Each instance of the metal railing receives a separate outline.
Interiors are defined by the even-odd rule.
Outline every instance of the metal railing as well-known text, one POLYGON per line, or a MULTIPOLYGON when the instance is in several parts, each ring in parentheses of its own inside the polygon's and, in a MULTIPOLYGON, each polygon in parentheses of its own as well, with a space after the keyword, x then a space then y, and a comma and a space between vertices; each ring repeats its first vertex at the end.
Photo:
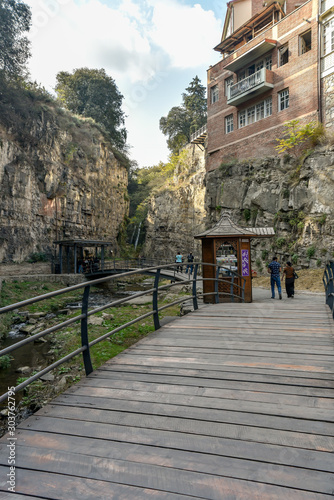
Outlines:
POLYGON ((227 101, 251 90, 256 86, 260 84, 265 82, 266 74, 266 68, 262 68, 246 78, 228 87, 227 101))
POLYGON ((206 124, 201 127, 201 128, 197 130, 192 134, 191 134, 190 138, 190 142, 194 141, 196 139, 207 132, 207 124, 206 124))
POLYGON ((329 261, 326 266, 324 271, 323 280, 324 285, 325 289, 326 299, 326 304, 330 307, 332 314, 333 320, 334 318, 334 261, 329 261))
MULTIPOLYGON (((79 321, 81 322, 81 346, 69 354, 63 357, 30 377, 15 387, 15 393, 23 389, 47 373, 78 355, 82 353, 86 376, 93 371, 90 354, 91 347, 124 329, 152 315, 155 330, 160 329, 159 313, 165 309, 189 300, 193 301, 193 309, 198 310, 198 297, 213 296, 217 304, 221 295, 231 297, 232 302, 236 297, 244 303, 245 278, 230 269, 212 264, 200 263, 193 263, 193 272, 191 280, 184 280, 185 284, 192 283, 191 296, 185 296, 170 303, 159 307, 158 300, 158 292, 181 284, 175 282, 165 285, 159 285, 161 271, 167 268, 174 268, 180 264, 175 263, 159 266, 144 269, 155 271, 154 287, 148 290, 137 292, 128 297, 119 299, 89 311, 89 296, 91 287, 126 276, 131 276, 142 273, 140 269, 97 279, 68 287, 0 308, 0 315, 61 295, 77 290, 83 289, 81 314, 53 326, 24 339, 0 351, 0 357, 8 354, 51 333, 59 331, 79 321), (125 303, 132 299, 152 293, 152 310, 104 334, 93 341, 89 341, 88 320, 90 316, 109 308, 125 303), (212 266, 216 268, 215 278, 206 278, 198 277, 199 266, 212 266), (204 281, 215 281, 214 292, 205 293, 198 291, 197 282, 204 281), (230 292, 223 292, 219 290, 219 283, 227 283, 230 288, 230 292), (220 277, 223 269, 229 276, 228 280, 220 277)), ((8 392, 0 396, 0 403, 7 399, 8 392)))

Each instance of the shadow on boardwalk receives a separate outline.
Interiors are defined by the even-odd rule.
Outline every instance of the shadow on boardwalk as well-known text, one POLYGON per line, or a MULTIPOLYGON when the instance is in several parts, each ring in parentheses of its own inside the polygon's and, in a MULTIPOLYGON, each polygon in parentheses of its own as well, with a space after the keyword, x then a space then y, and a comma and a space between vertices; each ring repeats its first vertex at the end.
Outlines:
POLYGON ((322 295, 299 293, 295 299, 271 300, 268 290, 255 289, 253 304, 224 304, 203 306, 196 312, 171 322, 108 362, 19 426, 15 433, 16 471, 16 496, 7 494, 8 454, 8 435, 1 439, 1 498, 83 500, 100 499, 156 499, 276 500, 289 499, 304 500, 333 498, 334 400, 334 354, 333 325, 322 295))

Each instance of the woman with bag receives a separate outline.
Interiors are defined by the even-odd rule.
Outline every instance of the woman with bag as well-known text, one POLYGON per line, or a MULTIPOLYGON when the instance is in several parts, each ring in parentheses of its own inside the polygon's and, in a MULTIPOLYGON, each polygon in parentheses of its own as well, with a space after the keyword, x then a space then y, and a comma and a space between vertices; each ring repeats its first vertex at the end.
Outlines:
POLYGON ((285 275, 285 286, 288 299, 289 298, 293 298, 294 296, 294 285, 295 279, 299 278, 298 277, 293 267, 292 266, 291 262, 288 261, 286 266, 283 271, 282 280, 283 280, 285 275))

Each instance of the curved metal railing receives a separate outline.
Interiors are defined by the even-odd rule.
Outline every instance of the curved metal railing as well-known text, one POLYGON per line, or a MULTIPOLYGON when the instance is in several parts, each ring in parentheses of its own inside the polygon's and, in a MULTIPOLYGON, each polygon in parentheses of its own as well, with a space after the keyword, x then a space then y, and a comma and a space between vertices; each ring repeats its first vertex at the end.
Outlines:
POLYGON ((326 299, 326 304, 330 307, 332 314, 334 320, 334 261, 329 261, 326 266, 324 271, 323 280, 324 285, 325 289, 326 299))
MULTIPOLYGON (((200 263, 194 263, 192 278, 183 280, 185 284, 192 283, 191 295, 183 297, 168 304, 159 307, 158 300, 158 292, 176 286, 181 282, 172 282, 166 285, 159 285, 161 271, 167 268, 174 268, 180 264, 170 263, 162 266, 138 269, 93 280, 71 286, 0 308, 0 316, 11 311, 83 288, 83 293, 81 314, 44 330, 22 340, 0 351, 0 357, 8 354, 51 333, 61 330, 76 322, 81 321, 81 347, 44 368, 15 387, 15 393, 23 389, 33 382, 60 365, 82 353, 86 376, 93 371, 90 354, 90 347, 106 339, 124 329, 152 315, 155 330, 160 329, 159 313, 165 309, 189 300, 193 301, 194 310, 198 310, 198 297, 213 296, 216 303, 220 301, 220 296, 230 296, 233 302, 236 297, 243 302, 244 300, 245 278, 230 269, 212 264, 200 263), (109 308, 125 303, 135 298, 152 293, 152 310, 116 328, 89 342, 88 320, 90 316, 109 308), (128 297, 119 299, 89 311, 89 296, 91 287, 126 276, 132 276, 148 270, 155 271, 154 287, 148 290, 137 292, 128 297), (198 276, 199 266, 212 266, 216 268, 216 278, 203 278, 198 276), (207 293, 199 292, 197 284, 201 281, 214 281, 214 291, 207 293), (230 288, 229 292, 219 291, 219 283, 227 283, 230 288), (228 280, 220 277, 222 269, 230 275, 228 280)), ((0 396, 0 403, 7 399, 8 392, 0 396)))

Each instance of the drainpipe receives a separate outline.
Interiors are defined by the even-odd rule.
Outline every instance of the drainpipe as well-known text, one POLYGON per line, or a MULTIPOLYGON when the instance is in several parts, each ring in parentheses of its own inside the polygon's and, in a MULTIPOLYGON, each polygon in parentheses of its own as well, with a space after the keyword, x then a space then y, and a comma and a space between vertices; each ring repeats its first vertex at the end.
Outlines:
POLYGON ((322 26, 320 21, 319 20, 319 14, 317 14, 318 39, 317 58, 317 67, 318 65, 317 71, 317 75, 318 97, 318 116, 319 122, 323 123, 322 97, 321 80, 321 26, 322 26))

